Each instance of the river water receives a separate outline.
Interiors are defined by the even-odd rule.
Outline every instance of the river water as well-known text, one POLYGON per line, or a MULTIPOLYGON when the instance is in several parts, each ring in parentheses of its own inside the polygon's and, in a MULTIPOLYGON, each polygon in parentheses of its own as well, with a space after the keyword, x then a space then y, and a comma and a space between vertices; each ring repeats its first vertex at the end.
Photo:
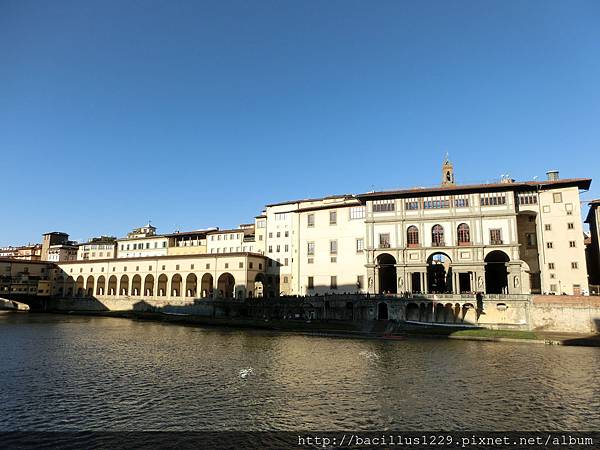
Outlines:
POLYGON ((0 313, 0 431, 15 430, 388 430, 599 430, 600 422, 600 348, 562 347, 515 343, 495 343, 418 339, 399 341, 356 340, 210 328, 200 328, 111 318, 17 313, 0 313))

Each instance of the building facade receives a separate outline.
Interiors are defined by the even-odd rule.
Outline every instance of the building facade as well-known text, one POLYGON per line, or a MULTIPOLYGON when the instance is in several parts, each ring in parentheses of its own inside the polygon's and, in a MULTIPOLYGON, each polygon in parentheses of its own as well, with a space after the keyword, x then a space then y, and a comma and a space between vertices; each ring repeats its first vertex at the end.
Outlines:
POLYGON ((53 277, 53 295, 60 297, 94 297, 100 300, 108 298, 121 298, 170 302, 190 300, 196 298, 244 298, 258 296, 263 292, 265 257, 259 254, 245 253, 231 253, 227 254, 210 254, 117 258, 97 260, 62 262, 57 264, 53 277))
POLYGON ((79 244, 77 255, 77 260, 81 261, 92 260, 97 260, 116 257, 116 238, 111 236, 102 236, 90 239, 87 243, 79 244))
POLYGON ((497 183, 478 185, 455 185, 452 163, 446 160, 442 169, 442 182, 439 187, 377 192, 294 201, 268 205, 264 214, 257 217, 257 228, 264 237, 265 254, 279 266, 280 294, 305 295, 342 292, 397 293, 465 293, 510 294, 541 293, 579 295, 588 291, 579 191, 589 189, 591 179, 559 179, 556 172, 549 173, 546 181, 517 182, 506 178, 497 183), (265 222, 259 229, 258 221, 265 222))
POLYGON ((586 250, 588 254, 588 263, 589 283, 594 286, 595 293, 599 293, 600 287, 600 199, 589 201, 589 210, 585 222, 588 223, 590 232, 589 243, 586 250))

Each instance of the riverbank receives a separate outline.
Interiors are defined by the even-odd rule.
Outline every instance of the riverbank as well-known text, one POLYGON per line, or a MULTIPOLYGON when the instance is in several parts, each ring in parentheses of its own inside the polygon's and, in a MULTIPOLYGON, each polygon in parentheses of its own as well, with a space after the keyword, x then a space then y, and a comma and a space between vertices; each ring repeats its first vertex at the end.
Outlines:
POLYGON ((402 323, 387 321, 294 320, 212 317, 154 312, 118 311, 72 311, 68 312, 54 312, 60 314, 122 318, 133 320, 159 322, 190 326, 222 327, 240 329, 254 329, 288 333, 364 339, 399 340, 414 338, 456 339, 461 340, 495 342, 516 342, 554 345, 600 347, 600 334, 589 335, 574 333, 557 333, 537 331, 507 330, 496 330, 483 328, 465 327, 432 326, 427 324, 402 323))

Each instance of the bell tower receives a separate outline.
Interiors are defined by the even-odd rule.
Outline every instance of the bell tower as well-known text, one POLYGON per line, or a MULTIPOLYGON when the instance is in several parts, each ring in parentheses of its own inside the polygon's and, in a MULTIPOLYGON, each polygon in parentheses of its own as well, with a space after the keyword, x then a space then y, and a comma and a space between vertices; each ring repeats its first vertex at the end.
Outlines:
POLYGON ((455 185, 455 181, 453 165, 449 160, 449 156, 446 152, 444 159, 442 167, 442 185, 455 185))

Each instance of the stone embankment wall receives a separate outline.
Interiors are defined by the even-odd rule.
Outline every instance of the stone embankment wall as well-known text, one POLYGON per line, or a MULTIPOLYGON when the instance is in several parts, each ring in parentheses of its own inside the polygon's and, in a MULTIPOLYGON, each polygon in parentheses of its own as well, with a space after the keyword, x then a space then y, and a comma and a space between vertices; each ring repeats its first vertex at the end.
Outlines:
POLYGON ((272 319, 303 319, 357 321, 391 320, 399 322, 407 321, 431 324, 477 326, 495 329, 514 329, 556 332, 591 333, 600 332, 600 297, 556 296, 486 296, 478 299, 474 296, 447 295, 420 297, 365 296, 349 294, 311 297, 282 297, 274 299, 256 299, 241 301, 224 299, 218 300, 193 299, 147 300, 125 297, 99 301, 94 298, 72 298, 50 299, 48 309, 62 311, 154 311, 175 314, 190 314, 208 317, 246 317, 272 319))
POLYGON ((557 332, 600 333, 600 297, 594 296, 574 296, 532 295, 531 320, 531 328, 535 330, 557 332))

